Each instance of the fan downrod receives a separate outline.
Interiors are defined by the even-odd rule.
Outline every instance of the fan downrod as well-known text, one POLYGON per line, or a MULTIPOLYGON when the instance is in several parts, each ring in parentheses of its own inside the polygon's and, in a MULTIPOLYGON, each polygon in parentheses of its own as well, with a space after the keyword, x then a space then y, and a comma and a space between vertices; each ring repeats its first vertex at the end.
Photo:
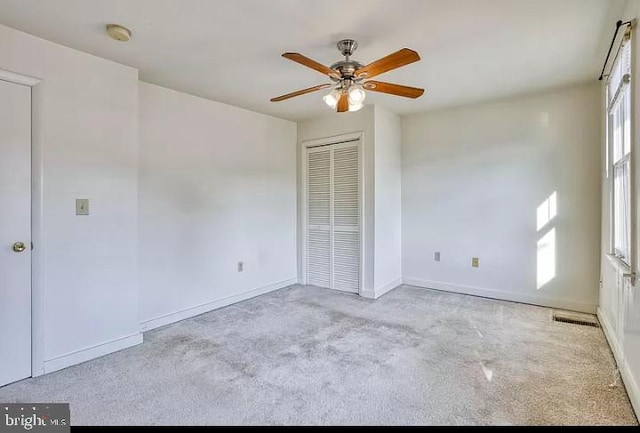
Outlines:
POLYGON ((341 82, 345 80, 352 80, 356 81, 355 72, 360 68, 364 66, 363 64, 350 58, 358 46, 357 41, 350 39, 344 39, 337 42, 337 47, 345 58, 345 60, 339 61, 331 65, 331 68, 339 72, 341 78, 329 77, 335 82, 341 82))

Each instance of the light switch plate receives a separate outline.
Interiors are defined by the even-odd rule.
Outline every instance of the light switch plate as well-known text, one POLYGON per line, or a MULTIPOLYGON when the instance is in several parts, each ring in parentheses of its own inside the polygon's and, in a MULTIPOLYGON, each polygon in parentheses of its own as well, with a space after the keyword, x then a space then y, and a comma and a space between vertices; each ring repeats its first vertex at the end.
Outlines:
POLYGON ((89 215, 89 199, 76 199, 76 215, 89 215))
POLYGON ((479 267, 479 258, 473 258, 472 261, 472 267, 477 268, 479 267))

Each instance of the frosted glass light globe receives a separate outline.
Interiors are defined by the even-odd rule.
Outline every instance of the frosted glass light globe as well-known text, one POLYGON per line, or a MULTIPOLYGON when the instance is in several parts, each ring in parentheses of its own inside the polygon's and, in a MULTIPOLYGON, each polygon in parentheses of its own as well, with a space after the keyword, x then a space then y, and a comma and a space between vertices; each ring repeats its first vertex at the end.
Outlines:
POLYGON ((335 89, 328 94, 323 97, 324 102, 332 109, 336 109, 339 100, 341 96, 341 94, 339 90, 335 89))
POLYGON ((357 87, 352 87, 349 91, 349 102, 354 105, 361 104, 365 101, 366 97, 366 95, 365 91, 357 87))
POLYGON ((350 103, 349 106, 349 110, 350 112, 354 112, 358 111, 363 108, 364 104, 363 103, 355 104, 350 103))

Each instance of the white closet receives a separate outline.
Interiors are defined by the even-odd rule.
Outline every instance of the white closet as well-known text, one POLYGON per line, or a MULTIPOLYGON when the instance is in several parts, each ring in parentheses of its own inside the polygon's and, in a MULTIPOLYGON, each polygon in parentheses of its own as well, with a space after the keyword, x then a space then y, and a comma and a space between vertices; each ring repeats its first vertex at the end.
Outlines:
POLYGON ((361 263, 361 195, 360 140, 317 147, 307 149, 307 267, 307 284, 354 293, 358 293, 360 287, 361 263))

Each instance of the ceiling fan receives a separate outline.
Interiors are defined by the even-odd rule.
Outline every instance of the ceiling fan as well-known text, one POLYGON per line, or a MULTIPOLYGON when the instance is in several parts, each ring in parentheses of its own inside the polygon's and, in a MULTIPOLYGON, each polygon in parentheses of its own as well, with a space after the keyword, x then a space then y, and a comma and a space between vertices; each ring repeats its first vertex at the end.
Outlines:
POLYGON ((313 69, 329 77, 334 83, 323 84, 294 92, 271 99, 271 102, 278 102, 309 93, 332 87, 334 87, 331 92, 322 98, 327 105, 338 112, 357 111, 362 108, 366 95, 366 90, 410 98, 417 98, 423 95, 424 89, 370 80, 371 78, 406 65, 419 61, 420 57, 416 51, 405 48, 371 63, 366 65, 351 59, 352 56, 358 45, 356 41, 351 39, 346 39, 338 42, 337 47, 346 60, 336 62, 330 67, 325 66, 299 53, 283 53, 283 57, 313 69))

